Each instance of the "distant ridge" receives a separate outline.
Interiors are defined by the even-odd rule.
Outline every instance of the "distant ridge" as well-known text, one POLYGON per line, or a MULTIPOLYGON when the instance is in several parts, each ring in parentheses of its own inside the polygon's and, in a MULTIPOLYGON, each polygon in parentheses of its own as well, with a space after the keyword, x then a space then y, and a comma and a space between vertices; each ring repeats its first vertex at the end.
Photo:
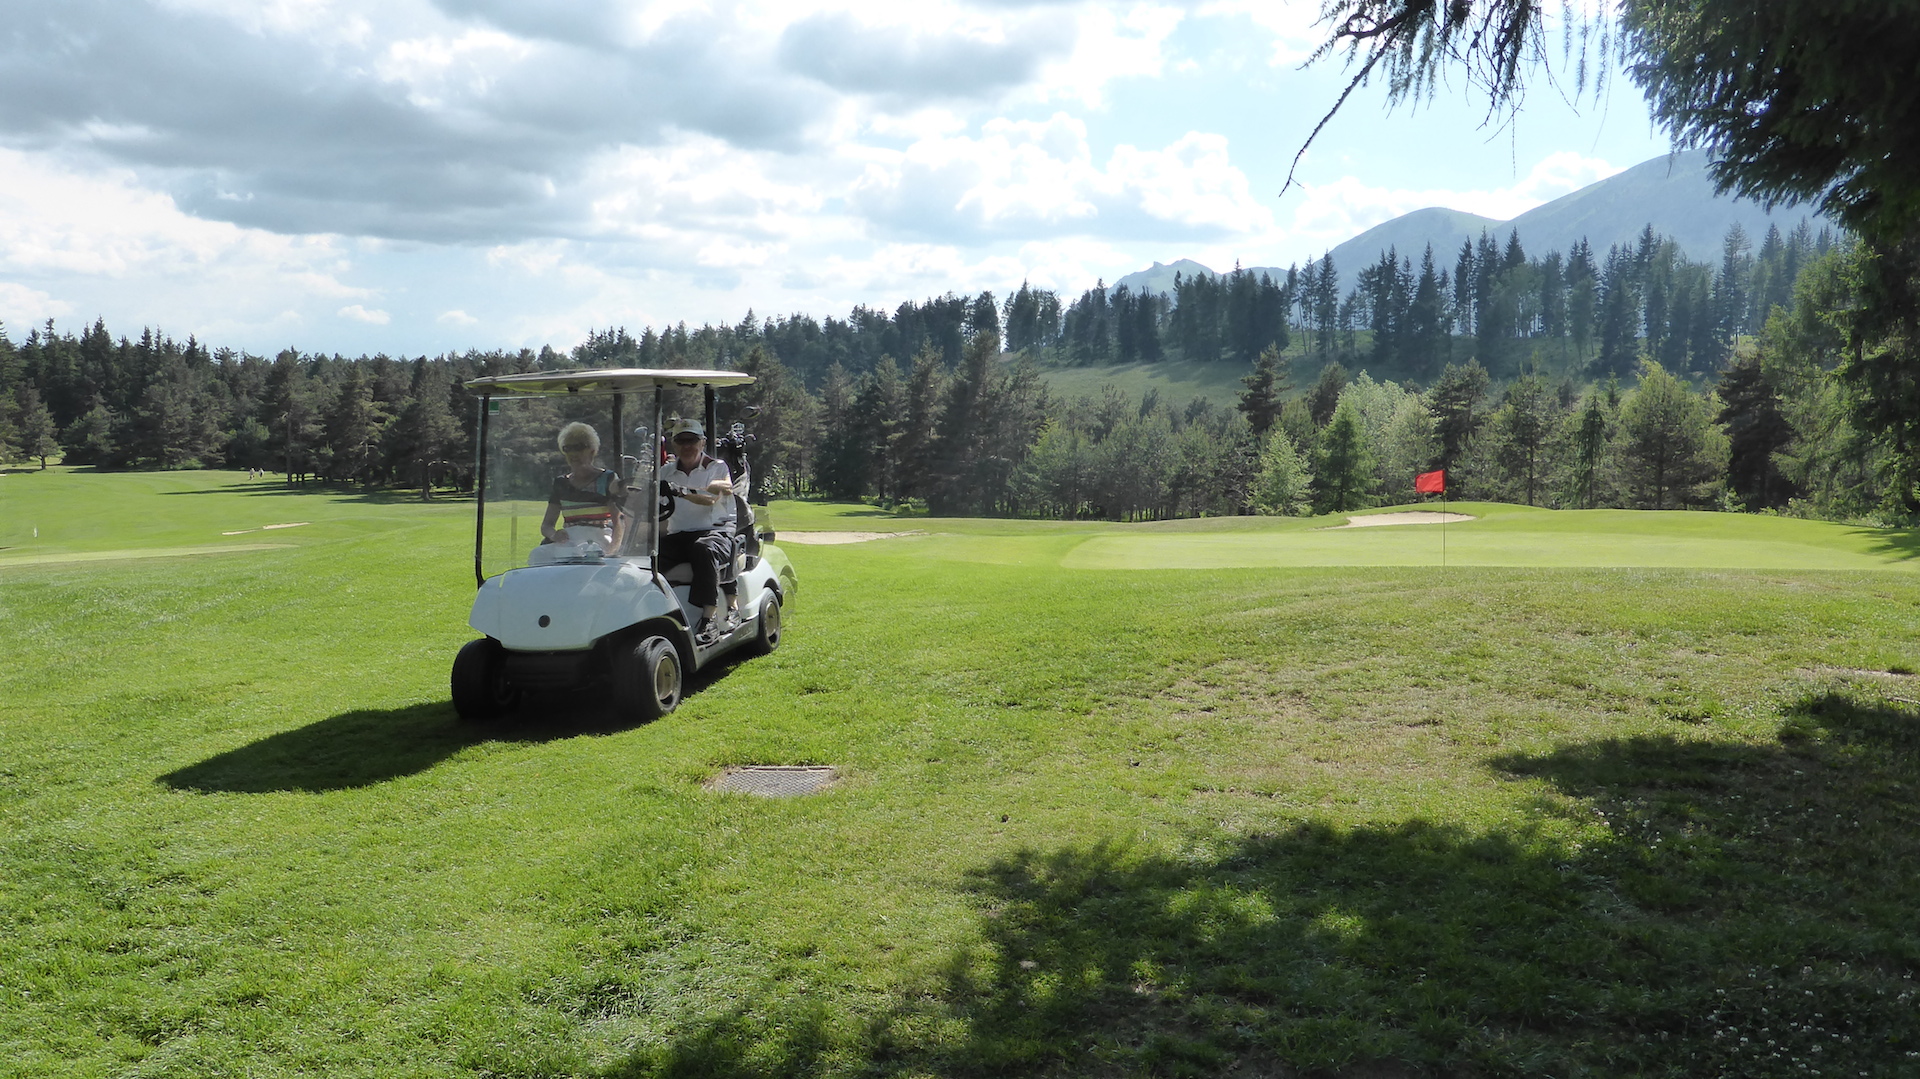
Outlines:
POLYGON ((1169 264, 1155 263, 1148 269, 1129 274, 1113 283, 1113 288, 1125 283, 1133 293, 1150 291, 1170 294, 1173 290, 1176 273, 1189 277, 1199 274, 1218 276, 1216 272, 1201 264, 1189 259, 1181 259, 1169 264))
MULTIPOLYGON (((1809 207, 1783 207, 1770 214, 1757 203, 1714 194, 1706 151, 1688 151, 1647 161, 1505 221, 1439 207, 1424 208, 1384 222, 1331 249, 1344 289, 1351 288, 1357 273, 1391 248, 1417 266, 1425 245, 1432 243, 1437 268, 1452 269, 1462 243, 1477 239, 1483 229, 1504 245, 1510 232, 1516 232, 1529 255, 1568 251, 1580 238, 1587 238, 1600 258, 1612 244, 1633 244, 1647 225, 1675 240, 1690 259, 1717 265, 1726 231, 1736 222, 1743 226, 1757 248, 1771 223, 1785 233, 1807 218, 1817 230, 1825 222, 1809 207)), ((1194 261, 1185 259, 1120 277, 1111 286, 1127 285, 1133 291, 1171 292, 1173 271, 1219 273, 1194 261)), ((1283 278, 1285 268, 1255 267, 1250 269, 1283 278)))

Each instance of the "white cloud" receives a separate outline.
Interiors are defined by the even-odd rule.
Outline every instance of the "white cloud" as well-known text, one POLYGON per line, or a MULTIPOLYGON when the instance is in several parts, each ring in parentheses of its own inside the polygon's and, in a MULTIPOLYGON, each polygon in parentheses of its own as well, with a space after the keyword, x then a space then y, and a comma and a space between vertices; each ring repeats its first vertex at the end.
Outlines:
POLYGON ((221 273, 229 266, 251 274, 272 266, 278 276, 291 275, 312 291, 337 297, 357 294, 334 277, 345 266, 335 242, 326 238, 288 237, 200 219, 180 211, 169 196, 144 188, 129 170, 85 170, 44 155, 0 149, 0 273, 26 275, 67 273, 109 278, 156 274, 175 276, 221 273))
POLYGON ((373 64, 382 79, 407 86, 412 103, 427 108, 443 107, 451 101, 483 98, 493 91, 502 73, 536 56, 537 48, 531 43, 494 30, 475 29, 456 35, 439 34, 393 41, 373 64))
POLYGON ((1177 8, 1141 2, 1122 12, 1104 5, 1083 7, 1080 11, 1077 38, 1072 54, 1042 66, 1040 80, 1030 91, 1039 101, 1076 100, 1092 108, 1102 105, 1108 84, 1118 79, 1159 76, 1165 63, 1165 43, 1183 19, 1183 12, 1177 8))
POLYGON ((1229 161, 1227 140, 1221 135, 1190 132, 1160 152, 1148 152, 1124 145, 1116 149, 1109 170, 1128 192, 1135 192, 1140 210, 1157 219, 1236 232, 1259 230, 1271 226, 1272 215, 1252 194, 1246 176, 1229 161))
POLYGON ((1317 3, 1276 3, 1269 0, 1210 0, 1195 11, 1196 18, 1244 17, 1250 19, 1254 25, 1271 36, 1268 64, 1273 67, 1296 66, 1304 62, 1327 36, 1326 30, 1318 26, 1320 16, 1317 3))
POLYGON ((1015 289, 1018 281, 1025 281, 1036 287, 1053 289, 1062 293, 1077 292, 1099 278, 1109 282, 1133 268, 1134 257, 1102 239, 1066 238, 1059 240, 1023 244, 1015 260, 1021 270, 1017 276, 1010 274, 1002 278, 1002 288, 1015 289))
POLYGON ((719 240, 702 247, 695 258, 700 266, 719 268, 733 268, 764 265, 774 256, 786 250, 784 245, 742 243, 719 240))
POLYGON ((790 23, 780 35, 779 55, 785 67, 842 91, 915 101, 930 98, 977 98, 1031 81, 1045 58, 1070 52, 1078 34, 1073 19, 1061 11, 990 19, 980 12, 929 5, 894 7, 882 19, 862 18, 848 11, 819 12, 790 23))
POLYGON ((384 310, 376 309, 369 309, 359 303, 340 308, 336 313, 338 317, 374 325, 387 325, 391 320, 390 314, 384 310))
POLYGON ((156 0, 15 0, 12 38, 0 39, 0 318, 103 314, 115 328, 165 320, 167 330, 257 349, 567 344, 592 327, 735 319, 748 307, 842 314, 849 305, 1036 284, 1071 292, 1158 258, 1257 259, 1266 251, 1333 243, 1404 210, 1437 203, 1505 216, 1612 171, 1598 159, 1556 154, 1507 187, 1423 189, 1356 175, 1273 199, 1258 123, 1301 102, 1276 69, 1316 41, 1317 4, 1218 0, 790 0, 156 0))
POLYGON ((793 160, 761 152, 743 151, 709 136, 686 134, 659 148, 626 147, 597 159, 580 187, 591 195, 587 228, 591 235, 640 239, 656 244, 676 237, 693 252, 709 246, 715 229, 766 239, 784 237, 803 227, 798 220, 819 210, 827 199, 823 190, 843 166, 793 160))
POLYGON ((1045 121, 992 120, 983 125, 980 136, 938 136, 919 140, 901 152, 869 152, 863 175, 852 185, 852 204, 891 230, 954 238, 1099 233, 1111 236, 1201 237, 1269 227, 1272 215, 1252 194, 1245 175, 1231 163, 1224 137, 1192 131, 1161 150, 1148 150, 1124 144, 1117 147, 1104 165, 1095 165, 1084 121, 1060 111, 1045 121))
POLYGON ((129 170, 90 170, 47 154, 0 148, 0 282, 7 319, 103 315, 117 323, 140 322, 204 336, 215 326, 274 322, 286 310, 312 309, 366 296, 368 291, 349 282, 353 267, 337 237, 287 236, 194 217, 180 210, 170 197, 142 186, 129 170))
POLYGON ((0 281, 0 331, 32 328, 49 319, 65 317, 73 313, 73 305, 57 299, 46 292, 10 282, 0 281))

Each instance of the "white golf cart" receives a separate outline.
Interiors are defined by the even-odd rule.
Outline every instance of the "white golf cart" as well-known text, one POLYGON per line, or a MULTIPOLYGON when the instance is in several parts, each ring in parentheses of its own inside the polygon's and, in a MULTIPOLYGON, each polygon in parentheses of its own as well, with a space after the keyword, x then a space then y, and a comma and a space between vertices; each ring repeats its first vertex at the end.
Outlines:
POLYGON ((475 572, 479 587, 468 623, 485 636, 462 647, 450 673, 453 704, 463 720, 491 720, 515 709, 525 693, 604 686, 621 717, 646 722, 671 712, 681 700, 686 675, 739 648, 771 653, 781 642, 781 605, 796 587, 793 570, 768 529, 755 526, 744 447, 749 440, 738 421, 708 452, 734 461, 734 574, 741 618, 733 628, 697 638, 690 629, 701 613, 688 604, 689 566, 656 572, 658 550, 675 502, 661 483, 662 433, 672 405, 687 413, 703 407, 706 432, 717 431, 716 388, 752 383, 752 376, 723 371, 619 369, 540 372, 475 379, 466 385, 480 400, 475 572), (563 528, 552 543, 540 531, 555 478, 568 469, 555 440, 562 427, 577 421, 591 426, 600 438, 598 462, 618 473, 628 490, 614 529, 563 528))

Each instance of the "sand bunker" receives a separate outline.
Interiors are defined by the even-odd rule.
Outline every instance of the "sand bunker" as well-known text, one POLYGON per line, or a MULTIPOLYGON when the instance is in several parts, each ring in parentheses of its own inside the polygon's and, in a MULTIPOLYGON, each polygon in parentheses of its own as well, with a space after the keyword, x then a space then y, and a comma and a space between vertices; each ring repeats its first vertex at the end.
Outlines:
POLYGON ((777 542, 819 545, 846 544, 924 534, 919 530, 903 532, 831 531, 807 532, 777 532, 777 542))
POLYGON ((269 524, 260 528, 231 531, 226 531, 221 534, 231 536, 246 534, 253 531, 282 529, 308 526, 308 522, 269 524))
POLYGON ((1433 511, 1407 511, 1350 517, 1348 523, 1335 528, 1350 528, 1401 525, 1415 525, 1465 522, 1476 519, 1470 515, 1433 511))

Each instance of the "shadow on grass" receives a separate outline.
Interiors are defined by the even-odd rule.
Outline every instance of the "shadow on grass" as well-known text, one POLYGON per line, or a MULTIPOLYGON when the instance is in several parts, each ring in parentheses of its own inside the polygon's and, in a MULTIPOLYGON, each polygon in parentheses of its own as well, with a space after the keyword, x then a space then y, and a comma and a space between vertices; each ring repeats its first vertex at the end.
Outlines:
MULTIPOLYGON (((366 787, 425 771, 469 746, 489 742, 537 743, 577 737, 616 734, 639 726, 614 714, 602 694, 586 692, 532 696, 513 716, 479 724, 460 720, 449 702, 347 712, 292 730, 278 733, 158 777, 159 782, 175 789, 207 793, 321 792, 366 787)), ((722 662, 689 678, 685 697, 693 698, 731 665, 722 662)))
POLYGON ((1920 531, 1879 529, 1863 529, 1858 532, 1869 540, 1868 550, 1873 553, 1905 560, 1920 558, 1920 531))
POLYGON ((460 722, 448 702, 384 710, 359 710, 333 716, 294 730, 278 733, 159 777, 160 782, 177 789, 205 792, 228 792, 325 791, 365 787, 426 770, 464 748, 497 736, 491 727, 460 722))
MULTIPOLYGON (((877 506, 864 506, 857 508, 837 508, 834 516, 850 518, 893 518, 903 516, 900 511, 877 506)), ((846 507, 846 503, 825 499, 802 499, 781 500, 797 506, 805 506, 825 503, 840 507, 846 507)), ((779 513, 779 506, 770 507, 770 514, 777 517, 779 513)))
POLYGON ((1920 865, 1915 710, 1832 693, 1797 703, 1776 746, 1634 737, 1500 759, 1495 767, 1551 786, 1527 825, 1484 831, 1419 822, 1341 830, 1316 823, 1262 836, 1195 835, 1182 853, 1146 852, 1124 843, 1030 851, 979 868, 964 880, 981 916, 981 946, 879 1007, 832 1011, 815 991, 769 977, 757 998, 600 1071, 601 1076, 761 1076, 821 1074, 1410 1076, 1549 1075, 1920 1075, 1920 932, 1911 893, 1920 865))
POLYGON ((472 494, 436 489, 431 503, 422 502, 418 488, 368 488, 351 485, 313 482, 302 486, 288 486, 283 480, 264 480, 201 489, 158 492, 163 496, 248 495, 268 497, 279 496, 323 496, 335 502, 378 505, 472 503, 472 494))

